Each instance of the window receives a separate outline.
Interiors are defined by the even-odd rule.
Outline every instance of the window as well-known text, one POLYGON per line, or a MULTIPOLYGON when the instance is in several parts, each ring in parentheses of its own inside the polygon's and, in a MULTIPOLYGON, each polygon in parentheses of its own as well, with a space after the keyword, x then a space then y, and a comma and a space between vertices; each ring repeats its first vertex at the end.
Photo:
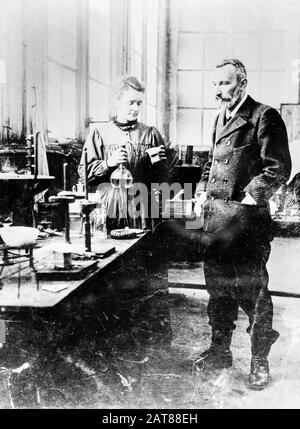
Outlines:
POLYGON ((162 98, 157 97, 159 83, 162 78, 162 68, 158 63, 160 28, 160 11, 166 8, 166 0, 38 0, 34 1, 10 0, 9 5, 1 1, 0 26, 0 112, 2 123, 13 128, 13 132, 20 135, 31 131, 35 113, 32 108, 35 100, 32 89, 36 88, 35 96, 39 107, 39 124, 48 135, 50 141, 62 138, 84 140, 90 122, 108 121, 109 117, 109 94, 112 82, 116 77, 126 73, 135 75, 146 84, 146 95, 142 120, 150 124, 156 124, 157 117, 162 118, 157 112, 162 98))
POLYGON ((112 50, 111 48, 112 40, 111 15, 110 0, 89 0, 88 29, 88 52, 89 56, 88 73, 88 84, 89 114, 95 121, 109 120, 109 91, 111 84, 111 72, 112 50))
POLYGON ((48 28, 47 41, 48 39, 48 68, 47 72, 48 76, 48 121, 49 137, 66 137, 75 138, 76 109, 76 94, 77 52, 76 38, 77 34, 77 23, 76 16, 77 12, 76 3, 72 0, 48 0, 47 4, 48 28))
POLYGON ((156 125, 157 121, 157 110, 158 106, 157 99, 158 77, 159 70, 158 65, 158 46, 159 24, 159 13, 162 3, 157 0, 149 0, 145 1, 135 0, 130 0, 129 7, 129 73, 142 80, 146 85, 145 103, 142 116, 144 121, 149 125, 156 125))
POLYGON ((294 103, 298 101, 298 92, 297 83, 291 78, 293 71, 293 60, 298 57, 299 33, 296 17, 300 6, 294 2, 283 4, 279 2, 273 2, 254 0, 247 2, 240 8, 238 2, 212 2, 208 0, 186 0, 178 3, 178 21, 179 25, 178 38, 177 91, 177 142, 183 146, 193 145, 204 150, 209 148, 211 141, 211 134, 214 120, 217 113, 215 108, 213 87, 211 83, 215 64, 224 58, 238 58, 245 63, 248 74, 248 93, 258 100, 279 109, 281 102, 294 103))

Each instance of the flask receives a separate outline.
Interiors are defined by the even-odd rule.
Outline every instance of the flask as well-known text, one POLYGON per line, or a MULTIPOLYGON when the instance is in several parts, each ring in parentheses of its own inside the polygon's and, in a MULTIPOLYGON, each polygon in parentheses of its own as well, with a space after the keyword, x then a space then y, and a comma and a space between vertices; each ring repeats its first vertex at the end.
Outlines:
MULTIPOLYGON (((131 187, 133 183, 133 178, 131 172, 121 163, 118 168, 115 169, 111 175, 110 180, 111 186, 114 188, 123 188, 127 189, 131 187)), ((125 148, 125 145, 121 147, 125 148)))

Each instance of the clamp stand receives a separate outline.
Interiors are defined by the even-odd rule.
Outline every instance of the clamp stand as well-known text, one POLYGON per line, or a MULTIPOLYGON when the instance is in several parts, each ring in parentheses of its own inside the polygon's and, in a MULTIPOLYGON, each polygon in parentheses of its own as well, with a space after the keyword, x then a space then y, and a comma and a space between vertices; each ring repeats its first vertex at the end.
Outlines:
POLYGON ((88 163, 87 150, 85 147, 84 152, 84 172, 85 194, 85 198, 81 203, 81 207, 82 213, 84 216, 84 223, 85 245, 85 251, 87 252, 91 252, 91 232, 90 217, 90 213, 96 208, 97 204, 93 203, 88 200, 88 163))
MULTIPOLYGON (((65 244, 71 244, 70 237, 70 224, 69 209, 69 205, 75 201, 75 197, 72 192, 66 191, 61 191, 55 196, 51 196, 49 199, 50 202, 61 204, 63 206, 65 221, 65 244)), ((68 249, 68 246, 60 250, 63 256, 63 268, 67 270, 72 269, 72 254, 71 249, 68 249)))
MULTIPOLYGON (((89 271, 97 268, 97 261, 76 261, 76 264, 72 264, 72 254, 75 250, 70 241, 70 225, 69 204, 75 202, 75 197, 74 193, 66 190, 67 186, 67 163, 65 163, 63 167, 64 179, 64 190, 58 193, 57 196, 53 196, 48 199, 51 202, 63 204, 65 216, 65 243, 60 246, 56 246, 54 250, 54 258, 56 255, 63 256, 63 261, 55 262, 54 267, 48 267, 38 272, 38 277, 47 280, 56 280, 79 279, 84 278, 89 271)), ((83 213, 85 217, 85 252, 91 252, 91 241, 90 222, 89 218, 91 212, 97 205, 88 201, 87 187, 86 185, 85 198, 81 204, 83 213)), ((85 177, 87 177, 87 172, 86 151, 85 154, 85 177)), ((80 253, 84 253, 81 250, 80 253)))
POLYGON ((70 223, 69 208, 69 204, 73 203, 75 201, 75 197, 73 193, 69 191, 62 191, 57 194, 57 196, 53 196, 49 197, 49 202, 62 204, 61 205, 63 206, 65 219, 65 242, 69 244, 71 243, 70 238, 70 223))
MULTIPOLYGON (((37 272, 37 278, 44 280, 69 280, 82 279, 92 270, 97 268, 97 261, 76 261, 75 265, 72 262, 72 253, 76 248, 72 247, 70 239, 70 227, 69 204, 75 202, 75 197, 73 193, 69 191, 61 191, 55 196, 51 196, 49 199, 50 202, 63 205, 65 216, 65 239, 63 244, 55 246, 54 253, 54 257, 57 256, 62 260, 55 261, 54 267, 53 266, 47 266, 37 272)), ((86 228, 88 233, 90 207, 92 203, 86 204, 89 210, 86 209, 87 224, 86 228)), ((86 234, 89 238, 90 241, 90 235, 86 234)))
MULTIPOLYGON (((50 202, 58 203, 63 205, 65 216, 65 236, 64 243, 60 244, 57 244, 53 250, 55 259, 54 266, 47 266, 43 269, 38 271, 37 275, 39 279, 46 280, 72 280, 84 278, 91 270, 97 268, 97 261, 76 261, 74 265, 72 262, 72 253, 77 251, 76 246, 71 246, 70 235, 70 227, 69 204, 75 202, 75 197, 73 193, 69 191, 62 191, 56 196, 49 197, 50 202)), ((90 207, 92 203, 88 202, 90 204, 86 204, 87 231, 88 233, 90 207)), ((88 238, 90 244, 90 235, 86 234, 88 238)))
POLYGON ((93 203, 88 200, 89 199, 85 199, 80 202, 81 206, 81 211, 84 217, 84 222, 83 227, 84 225, 85 246, 85 251, 87 252, 91 252, 91 232, 90 215, 93 210, 97 207, 97 203, 93 203))

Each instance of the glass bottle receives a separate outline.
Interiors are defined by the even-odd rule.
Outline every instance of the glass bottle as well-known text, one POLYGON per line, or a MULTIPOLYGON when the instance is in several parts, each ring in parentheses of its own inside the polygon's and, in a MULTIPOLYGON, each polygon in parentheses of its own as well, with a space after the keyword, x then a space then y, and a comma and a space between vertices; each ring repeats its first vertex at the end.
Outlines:
POLYGON ((111 175, 110 180, 111 186, 114 188, 118 188, 118 189, 122 188, 126 188, 127 189, 131 187, 133 183, 133 178, 131 172, 121 163, 118 168, 115 169, 111 175))

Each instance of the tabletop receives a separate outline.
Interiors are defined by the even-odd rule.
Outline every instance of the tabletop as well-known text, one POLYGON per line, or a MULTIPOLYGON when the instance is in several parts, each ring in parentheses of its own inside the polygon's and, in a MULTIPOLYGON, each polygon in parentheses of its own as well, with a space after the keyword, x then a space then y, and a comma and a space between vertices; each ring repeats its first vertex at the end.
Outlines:
MULTIPOLYGON (((47 266, 53 257, 53 250, 61 244, 64 239, 60 237, 53 237, 42 242, 33 250, 33 261, 34 271, 30 266, 28 258, 20 260, 13 265, 4 266, 1 274, 0 305, 0 310, 5 312, 5 309, 18 309, 26 307, 37 308, 49 308, 53 307, 69 295, 75 290, 83 286, 98 275, 107 268, 119 258, 136 248, 150 233, 150 231, 145 231, 136 238, 124 240, 117 240, 110 238, 103 238, 103 235, 95 233, 92 238, 92 251, 97 252, 111 244, 115 247, 115 252, 108 256, 102 259, 97 259, 96 267, 86 274, 84 278, 77 280, 37 280, 36 272, 47 266)), ((71 238, 72 243, 77 249, 79 245, 84 249, 84 237, 71 238)))

